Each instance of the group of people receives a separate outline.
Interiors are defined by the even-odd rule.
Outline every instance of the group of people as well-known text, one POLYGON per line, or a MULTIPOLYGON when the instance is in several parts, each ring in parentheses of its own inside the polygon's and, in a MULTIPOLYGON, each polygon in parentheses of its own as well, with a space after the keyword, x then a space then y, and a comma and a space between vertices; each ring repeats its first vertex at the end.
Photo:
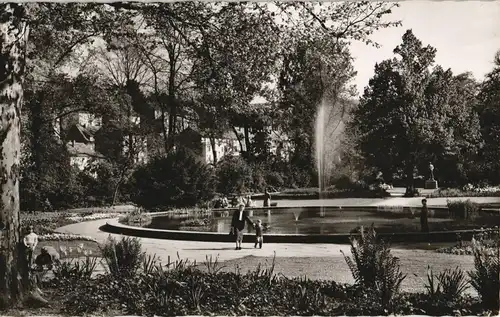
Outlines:
MULTIPOLYGON (((263 232, 264 228, 261 220, 259 218, 255 223, 251 220, 245 207, 252 207, 253 203, 250 195, 245 198, 240 200, 238 204, 238 208, 233 214, 231 224, 231 229, 230 234, 234 236, 236 240, 236 250, 241 250, 241 246, 243 239, 245 224, 248 224, 249 228, 253 228, 255 231, 255 242, 254 249, 258 246, 262 249, 263 241, 263 232)), ((266 188, 264 195, 263 207, 271 207, 271 196, 268 190, 266 188)))
POLYGON ((258 244, 260 249, 262 248, 263 242, 263 227, 262 222, 259 218, 256 222, 252 222, 245 207, 245 204, 241 203, 238 208, 233 214, 231 224, 231 229, 230 234, 236 238, 236 246, 235 250, 241 250, 241 246, 243 239, 245 224, 248 224, 249 227, 255 229, 255 243, 254 248, 256 248, 258 244))
MULTIPOLYGON (((253 207, 255 206, 254 202, 251 198, 251 195, 247 195, 246 197, 236 197, 238 196, 233 197, 231 204, 229 202, 228 197, 224 196, 218 199, 215 203, 215 208, 229 208, 230 206, 234 207, 238 206, 242 204, 246 207, 253 207)), ((266 188, 264 195, 263 207, 270 207, 271 205, 271 196, 268 190, 266 188)))

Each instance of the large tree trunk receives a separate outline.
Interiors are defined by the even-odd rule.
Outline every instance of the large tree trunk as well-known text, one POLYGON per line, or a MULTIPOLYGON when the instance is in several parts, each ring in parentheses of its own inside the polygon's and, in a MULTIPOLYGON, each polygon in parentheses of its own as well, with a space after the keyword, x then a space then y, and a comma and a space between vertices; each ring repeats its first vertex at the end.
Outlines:
POLYGON ((0 34, 1 38, 0 45, 0 169, 0 184, 1 188, 0 199, 0 305, 11 305, 23 298, 29 287, 29 276, 28 265, 20 230, 19 178, 20 174, 20 113, 23 100, 23 83, 25 63, 25 53, 28 30, 24 20, 25 14, 23 5, 12 3, 0 4, 0 34))

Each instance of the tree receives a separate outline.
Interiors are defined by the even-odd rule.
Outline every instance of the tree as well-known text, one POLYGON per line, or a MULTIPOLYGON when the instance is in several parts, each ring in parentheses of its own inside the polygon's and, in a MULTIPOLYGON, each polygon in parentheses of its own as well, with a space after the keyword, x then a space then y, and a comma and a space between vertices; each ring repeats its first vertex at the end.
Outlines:
MULTIPOLYGON (((341 118, 345 112, 344 101, 352 95, 347 85, 354 75, 349 51, 326 38, 319 38, 311 42, 305 42, 299 43, 295 50, 286 55, 280 77, 279 87, 282 97, 280 109, 283 116, 287 120, 282 122, 289 133, 294 146, 294 151, 291 157, 292 165, 304 168, 313 177, 315 173, 315 158, 314 154, 315 136, 315 121, 319 107, 323 107, 326 115, 324 125, 334 129, 328 133, 329 137, 333 133, 339 122, 325 122, 334 120, 335 114, 341 114, 341 118)), ((326 135, 324 139, 329 139, 326 135)))
POLYGON ((104 11, 97 15, 100 19, 90 17, 96 8, 104 8, 93 4, 37 4, 23 5, 11 3, 0 4, 1 29, 0 34, 2 38, 0 49, 0 93, 1 123, 0 144, 1 148, 0 169, 2 191, 0 209, 0 232, 2 236, 0 240, 0 299, 2 306, 11 305, 21 300, 29 289, 28 281, 29 277, 28 267, 21 238, 19 218, 19 185, 21 148, 20 135, 21 108, 23 101, 23 83, 27 69, 31 73, 41 69, 53 69, 54 64, 37 65, 30 63, 35 56, 52 57, 56 56, 51 49, 65 48, 55 61, 57 65, 71 54, 76 47, 83 42, 90 39, 91 35, 78 33, 83 30, 80 26, 94 26, 96 21, 102 21, 109 16, 104 11), (77 34, 84 35, 73 41, 73 36, 59 37, 61 33, 70 30, 77 34), (32 31, 28 33, 28 25, 32 31))
POLYGON ((208 29, 205 38, 207 54, 197 57, 200 61, 194 72, 194 81, 197 87, 196 92, 203 106, 205 106, 204 113, 211 114, 206 118, 214 118, 212 122, 204 120, 205 126, 209 135, 213 138, 227 131, 229 127, 242 127, 244 132, 242 138, 236 133, 246 152, 252 154, 252 147, 250 139, 250 131, 253 127, 252 117, 259 117, 270 109, 263 108, 262 105, 250 104, 251 100, 257 95, 261 94, 265 84, 271 81, 279 54, 279 46, 275 45, 279 39, 279 33, 271 12, 252 3, 234 3, 226 6, 217 12, 216 17, 208 29), (226 38, 225 42, 219 39, 226 38))
POLYGON ((450 70, 444 71, 438 65, 431 73, 431 69, 436 51, 432 46, 424 46, 409 29, 403 36, 403 43, 393 51, 398 57, 375 65, 375 74, 366 88, 359 106, 354 112, 350 126, 359 136, 357 146, 365 158, 368 165, 375 167, 384 174, 385 179, 392 179, 393 173, 405 175, 407 194, 414 195, 414 172, 417 167, 427 174, 429 161, 441 160, 444 165, 447 159, 460 157, 467 152, 474 152, 479 137, 477 115, 474 111, 474 86, 467 75, 454 76, 450 70))
POLYGON ((9 3, 0 5, 1 28, 0 33, 1 37, 0 56, 0 106, 2 115, 0 117, 0 151, 1 155, 0 166, 1 189, 0 208, 0 307, 7 307, 20 300, 29 288, 29 281, 28 266, 20 230, 20 215, 19 187, 21 146, 20 137, 20 115, 23 99, 23 91, 22 86, 24 79, 26 43, 29 34, 26 21, 26 12, 24 7, 19 4, 9 3))
POLYGON ((192 30, 174 19, 168 12, 171 8, 183 6, 175 3, 164 3, 153 9, 147 7, 143 10, 144 20, 151 30, 151 34, 146 35, 142 34, 141 39, 137 41, 143 55, 144 62, 150 70, 153 76, 152 83, 154 98, 161 111, 162 129, 166 153, 174 146, 175 135, 177 134, 177 117, 184 112, 186 95, 186 90, 190 89, 193 70, 196 66, 196 59, 191 59, 193 48, 189 43, 189 38, 192 30))
POLYGON ((478 95, 478 110, 480 114, 480 118, 481 130, 484 141, 484 147, 481 152, 481 159, 480 164, 484 166, 484 178, 495 184, 500 183, 500 164, 498 160, 500 147, 500 141, 497 136, 500 135, 500 127, 499 123, 500 117, 500 88, 500 50, 495 55, 494 63, 495 63, 494 69, 486 75, 484 82, 480 85, 480 91, 478 95))
POLYGON ((107 92, 96 84, 96 77, 83 74, 73 78, 63 74, 54 74, 42 82, 28 81, 25 85, 25 107, 23 113, 22 138, 24 149, 22 156, 21 203, 22 210, 39 210, 47 198, 55 208, 68 207, 77 202, 62 198, 61 194, 66 190, 70 190, 74 171, 70 167, 70 157, 66 146, 68 126, 73 123, 71 115, 83 111, 97 115, 102 115, 108 112, 109 98, 107 92))
POLYGON ((96 132, 95 142, 96 150, 100 153, 104 155, 106 162, 101 166, 94 166, 97 168, 93 172, 103 171, 111 174, 107 181, 111 184, 113 190, 110 194, 110 201, 113 205, 116 204, 120 195, 120 188, 130 177, 134 169, 138 163, 142 163, 143 157, 147 150, 146 138, 151 131, 150 126, 144 124, 142 118, 134 115, 133 109, 138 109, 139 106, 146 107, 144 103, 145 98, 140 91, 138 87, 129 82, 127 87, 118 87, 114 86, 108 87, 108 92, 112 98, 109 103, 105 105, 109 111, 103 118, 103 126, 96 132), (133 105, 139 101, 140 105, 133 105))

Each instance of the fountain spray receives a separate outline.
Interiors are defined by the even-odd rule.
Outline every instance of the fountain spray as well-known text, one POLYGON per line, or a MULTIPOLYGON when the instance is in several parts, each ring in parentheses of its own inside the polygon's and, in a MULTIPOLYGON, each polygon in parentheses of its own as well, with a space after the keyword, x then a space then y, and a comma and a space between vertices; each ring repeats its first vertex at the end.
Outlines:
MULTIPOLYGON (((315 134, 316 150, 316 154, 318 177, 318 182, 319 198, 321 201, 323 192, 325 188, 325 136, 326 124, 325 120, 326 116, 326 105, 324 99, 319 106, 317 115, 316 119, 315 134)), ((320 216, 324 218, 324 208, 322 205, 320 211, 320 216)))

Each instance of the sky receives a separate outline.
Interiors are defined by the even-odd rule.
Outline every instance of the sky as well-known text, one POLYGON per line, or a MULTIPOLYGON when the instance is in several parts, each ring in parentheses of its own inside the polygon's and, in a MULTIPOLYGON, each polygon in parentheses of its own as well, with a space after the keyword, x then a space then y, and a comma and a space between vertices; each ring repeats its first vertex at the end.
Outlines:
POLYGON ((373 76, 375 63, 393 57, 393 49, 401 43, 403 35, 407 29, 412 29, 414 34, 426 45, 431 45, 437 49, 436 63, 442 65, 445 69, 450 68, 455 73, 471 71, 476 79, 482 80, 487 73, 493 69, 493 62, 496 50, 500 50, 500 1, 414 1, 400 2, 400 8, 395 8, 390 16, 394 20, 402 20, 402 26, 377 31, 370 38, 380 44, 381 48, 374 48, 358 42, 352 44, 351 52, 355 59, 354 66, 358 73, 353 83, 357 85, 358 93, 362 93, 369 80, 373 76))

